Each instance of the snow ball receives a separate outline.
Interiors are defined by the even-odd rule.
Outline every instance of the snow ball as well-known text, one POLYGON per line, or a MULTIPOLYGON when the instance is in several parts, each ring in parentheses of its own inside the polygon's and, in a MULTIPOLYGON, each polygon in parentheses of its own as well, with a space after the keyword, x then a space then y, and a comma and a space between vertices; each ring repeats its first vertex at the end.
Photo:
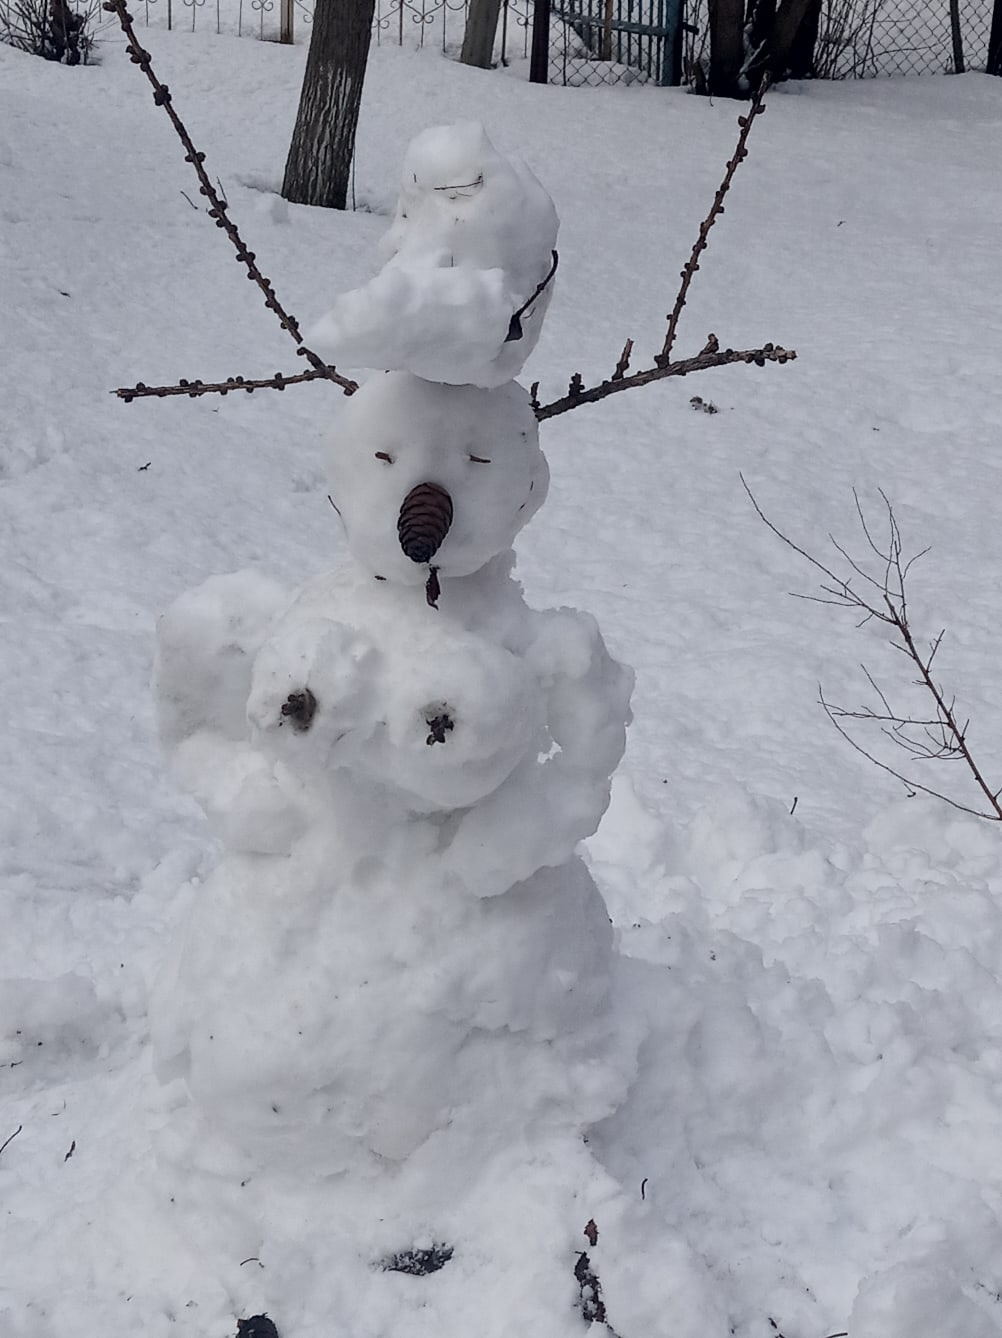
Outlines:
POLYGON ((407 152, 395 220, 382 246, 389 260, 379 275, 362 287, 339 297, 332 311, 307 333, 311 342, 350 366, 408 370, 435 382, 499 387, 517 375, 535 345, 553 289, 552 268, 558 221, 552 200, 526 166, 499 154, 478 122, 430 128, 415 138, 407 152))
POLYGON ((448 492, 452 505, 451 526, 431 561, 443 577, 467 576, 507 549, 545 499, 549 478, 545 458, 539 448, 537 423, 525 390, 514 384, 491 390, 433 384, 401 371, 373 379, 345 402, 338 418, 329 459, 329 480, 353 556, 373 575, 408 584, 425 584, 428 565, 411 561, 401 547, 397 526, 404 500, 416 485, 429 481, 448 492))
POLYGON ((275 618, 288 602, 288 592, 274 580, 253 571, 243 571, 211 578, 178 598, 158 623, 154 686, 161 740, 168 749, 203 728, 230 739, 240 739, 246 735, 245 709, 253 660, 275 618))

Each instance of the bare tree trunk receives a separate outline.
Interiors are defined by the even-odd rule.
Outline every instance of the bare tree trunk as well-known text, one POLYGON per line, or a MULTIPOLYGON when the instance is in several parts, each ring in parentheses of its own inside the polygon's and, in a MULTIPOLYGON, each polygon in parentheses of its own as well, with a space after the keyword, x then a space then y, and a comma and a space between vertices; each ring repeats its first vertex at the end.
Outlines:
POLYGON ((815 53, 822 13, 822 0, 813 0, 802 21, 790 52, 789 61, 789 76, 794 79, 814 78, 816 74, 815 53))
POLYGON ((1002 0, 995 0, 988 50, 987 74, 1002 76, 1002 0))
POLYGON ((463 63, 481 68, 489 68, 492 62, 494 42, 500 10, 501 0, 471 0, 468 12, 463 44, 460 58, 463 63))
POLYGON ((708 91, 711 95, 734 97, 739 97, 743 95, 739 87, 739 77, 743 63, 744 0, 709 0, 710 52, 710 64, 708 91))
POLYGON ((343 209, 346 203, 358 116, 371 33, 375 0, 316 0, 311 40, 295 128, 286 165, 281 195, 291 202, 343 209))
POLYGON ((817 0, 782 0, 777 13, 768 48, 768 70, 773 80, 783 79, 789 72, 802 27, 805 22, 810 20, 811 11, 818 8, 817 0))

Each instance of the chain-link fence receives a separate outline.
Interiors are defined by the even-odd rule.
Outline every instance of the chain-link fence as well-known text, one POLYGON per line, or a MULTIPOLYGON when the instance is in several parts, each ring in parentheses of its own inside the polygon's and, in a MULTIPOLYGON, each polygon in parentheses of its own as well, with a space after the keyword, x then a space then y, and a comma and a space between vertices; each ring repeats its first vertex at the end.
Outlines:
MULTIPOLYGON (((535 15, 545 11, 548 43, 538 42, 534 77, 565 85, 632 83, 705 85, 709 59, 708 0, 551 0, 543 7, 538 0, 502 0, 494 53, 497 64, 523 64, 528 77, 535 15)), ((821 0, 814 59, 815 77, 829 79, 984 70, 988 64, 993 8, 1002 9, 1002 0, 821 0)), ((137 21, 153 27, 199 29, 276 41, 294 36, 301 41, 309 32, 315 0, 133 0, 137 21)), ((374 42, 416 47, 433 46, 458 57, 471 0, 377 0, 373 28, 374 42)), ((0 0, 0 29, 5 14, 12 16, 20 0, 0 0)), ((777 0, 747 0, 748 11, 777 0)), ((107 16, 101 14, 94 24, 98 38, 107 16)), ((91 0, 75 0, 75 9, 91 0)), ((34 0, 43 10, 48 0, 34 0)))
MULTIPOLYGON (((814 57, 815 77, 827 79, 861 78, 888 75, 984 71, 987 67, 994 0, 822 0, 814 57)), ((697 84, 709 61, 708 0, 686 0, 682 65, 684 82, 697 84)))

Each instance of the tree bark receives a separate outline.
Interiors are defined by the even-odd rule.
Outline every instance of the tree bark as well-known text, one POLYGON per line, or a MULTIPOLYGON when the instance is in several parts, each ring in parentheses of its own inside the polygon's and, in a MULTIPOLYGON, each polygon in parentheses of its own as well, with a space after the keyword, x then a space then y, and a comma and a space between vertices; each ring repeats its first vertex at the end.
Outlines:
MULTIPOLYGON (((782 0, 777 13, 768 48, 767 68, 773 80, 780 80, 789 74, 803 24, 810 21, 812 11, 819 9, 818 0, 782 0)), ((802 53, 798 53, 802 62, 802 53)))
POLYGON ((291 202, 341 209, 346 206, 359 109, 370 40, 375 0, 316 0, 310 46, 294 132, 288 155, 281 195, 291 202))
POLYGON ((789 55, 789 76, 794 79, 806 79, 816 77, 815 52, 821 20, 822 0, 812 0, 799 28, 789 55))
POLYGON ((460 58, 463 63, 481 68, 489 68, 492 62, 494 42, 500 10, 501 0, 471 0, 468 11, 463 44, 460 58))
POLYGON ((733 97, 745 96, 739 86, 739 77, 743 63, 744 0, 709 0, 710 49, 710 65, 708 87, 710 95, 733 97))
POLYGON ((1002 76, 1002 0, 995 0, 988 50, 987 74, 1002 76))

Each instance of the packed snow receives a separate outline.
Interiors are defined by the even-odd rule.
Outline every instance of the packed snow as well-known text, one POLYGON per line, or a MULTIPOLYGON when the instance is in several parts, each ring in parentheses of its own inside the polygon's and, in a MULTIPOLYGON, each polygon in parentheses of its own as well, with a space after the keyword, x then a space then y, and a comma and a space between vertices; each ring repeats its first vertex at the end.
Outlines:
POLYGON ((524 163, 500 155, 478 121, 426 128, 407 148, 394 220, 381 244, 388 262, 367 285, 340 296, 331 312, 309 331, 310 339, 341 361, 357 366, 411 371, 433 382, 500 387, 517 375, 536 345, 552 295, 558 221, 552 200, 524 163))
POLYGON ((428 569, 405 556, 398 538, 398 518, 408 490, 430 478, 449 491, 453 509, 448 531, 433 558, 444 577, 471 575, 508 547, 546 499, 549 476, 528 394, 515 381, 492 389, 431 383, 403 371, 373 378, 339 408, 326 457, 332 501, 342 520, 351 554, 374 575, 396 582, 424 584, 428 569))
MULTIPOLYGON (((277 394, 120 404, 112 386, 294 368, 292 348, 198 207, 177 142, 116 42, 98 66, 67 70, 0 48, 0 192, 5 430, 1 445, 5 700, 0 1055, 1 1330, 20 1338, 78 1333, 232 1338, 238 1318, 269 1311, 283 1338, 574 1334, 588 1327, 575 1268, 586 1251, 616 1334, 766 1338, 985 1338, 1002 1330, 1000 1126, 1002 871, 996 827, 904 790, 839 741, 816 704, 818 680, 835 701, 863 695, 857 663, 907 690, 879 631, 785 596, 812 580, 753 514, 738 470, 769 513, 807 547, 858 537, 851 488, 888 491, 911 548, 935 547, 911 572, 913 622, 930 638, 948 624, 938 670, 961 701, 984 773, 1001 776, 995 448, 1001 423, 997 240, 1002 184, 986 170, 998 140, 999 84, 984 77, 785 89, 771 96, 688 300, 678 349, 778 341, 799 351, 787 367, 733 368, 632 391, 540 425, 552 479, 548 504, 524 531, 508 509, 488 552, 516 544, 522 593, 501 556, 444 576, 438 610, 426 604, 421 563, 374 582, 394 536, 366 558, 331 508, 323 457, 381 371, 351 401, 316 383, 277 394), (473 716, 458 769, 477 796, 461 843, 448 748, 426 744, 424 709, 456 698, 473 716), (375 970, 383 1002, 327 998, 331 1032, 293 1039, 292 1015, 375 970), (635 666, 634 720, 608 812, 589 842, 620 750, 629 682, 616 661, 635 666), (296 734, 281 705, 313 682, 318 729, 296 734), (392 994, 393 933, 399 931, 413 988, 392 994), (412 1252, 444 1265, 425 1278, 383 1268, 412 1252), (319 825, 315 808, 335 801, 357 820, 319 825), (434 643, 478 671, 452 678, 434 643), (285 1135, 334 1123, 338 1142, 285 1135), (487 946, 470 962, 471 924, 487 946)), ((562 216, 560 283, 524 378, 555 399, 573 372, 609 377, 625 337, 658 349, 675 280, 735 142, 735 107, 653 89, 547 90, 424 54, 374 50, 360 130, 355 214, 284 208, 276 195, 305 52, 199 34, 161 33, 147 44, 282 298, 304 323, 365 280, 402 176, 400 126, 482 120, 503 155, 527 159, 562 216)), ((546 476, 530 427, 512 436, 512 498, 546 476)), ((395 517, 389 466, 380 436, 359 505, 395 517)), ((937 783, 966 800, 965 776, 949 768, 937 783)))

